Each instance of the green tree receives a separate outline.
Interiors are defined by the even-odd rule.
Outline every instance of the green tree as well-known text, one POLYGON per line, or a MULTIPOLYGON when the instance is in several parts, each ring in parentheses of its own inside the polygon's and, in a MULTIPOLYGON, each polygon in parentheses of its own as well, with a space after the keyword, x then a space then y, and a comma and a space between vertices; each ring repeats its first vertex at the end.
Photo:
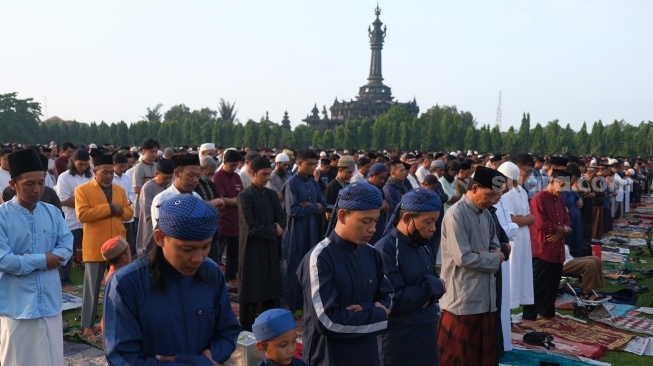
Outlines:
POLYGON ((562 132, 560 149, 562 149, 558 151, 565 152, 574 151, 574 138, 575 134, 573 130, 571 128, 569 124, 567 124, 565 128, 562 132))
POLYGON ((593 125, 592 130, 590 134, 590 154, 602 154, 604 145, 603 142, 603 132, 604 128, 601 120, 597 120, 593 125))
POLYGON ((402 121, 400 127, 400 142, 399 149, 404 150, 409 150, 410 148, 410 141, 412 137, 410 132, 412 123, 411 121, 402 121))
POLYGON ((327 130, 323 133, 322 144, 323 148, 327 149, 331 149, 336 147, 336 140, 334 132, 331 130, 327 130))
POLYGON ((259 133, 258 124, 254 121, 250 119, 247 122, 244 127, 244 131, 243 142, 244 147, 255 148, 257 145, 259 137, 259 133))
POLYGON ((529 151, 531 146, 530 145, 530 113, 523 113, 523 114, 520 126, 517 137, 517 142, 519 151, 529 151))
POLYGON ((490 152, 492 149, 492 144, 490 131, 489 126, 486 125, 482 127, 480 131, 478 145, 478 149, 482 152, 490 152))
MULTIPOLYGON (((184 103, 172 106, 164 115, 164 119, 166 122, 177 121, 181 123, 191 112, 189 106, 188 108, 184 103)), ((162 122, 157 120, 148 121, 152 123, 157 122, 162 122)))
POLYGON ((498 125, 496 125, 492 128, 491 133, 491 148, 493 153, 500 153, 503 146, 502 140, 502 136, 498 125))
POLYGON ((366 117, 361 121, 359 129, 359 143, 361 148, 366 150, 371 148, 373 135, 372 123, 370 119, 366 117))
POLYGON ((312 147, 315 149, 323 149, 324 147, 323 143, 322 134, 318 131, 314 131, 313 137, 312 140, 312 147))
POLYGON ((503 138, 502 141, 503 146, 502 147, 502 151, 506 153, 512 153, 516 151, 517 145, 517 136, 515 132, 515 130, 513 126, 511 126, 503 138))
POLYGON ((541 154, 545 152, 546 148, 544 137, 544 132, 542 126, 538 122, 533 130, 532 130, 530 135, 531 139, 531 148, 529 151, 536 154, 541 154))
POLYGON ((223 121, 227 122, 236 123, 237 121, 236 119, 237 111, 235 108, 235 103, 230 103, 221 98, 220 99, 218 109, 218 113, 223 121))
POLYGON ((335 139, 334 143, 336 148, 340 149, 344 149, 345 147, 344 140, 345 142, 345 135, 346 135, 344 126, 341 125, 336 128, 335 137, 335 139))
POLYGON ((96 145, 100 145, 110 140, 110 137, 111 133, 109 125, 103 121, 102 120, 100 124, 98 127, 98 132, 96 138, 96 145))
POLYGON ((614 156, 619 155, 622 141, 622 126, 619 121, 615 120, 611 125, 604 129, 602 142, 603 141, 605 142, 604 147, 605 145, 604 152, 609 155, 614 156))
POLYGON ((141 117, 144 121, 151 122, 157 121, 158 122, 162 122, 162 116, 161 109, 163 105, 159 102, 153 109, 147 108, 147 112, 146 115, 141 117))
POLYGON ((574 145, 575 149, 574 149, 577 154, 584 155, 590 153, 589 146, 589 135, 587 131, 587 125, 584 121, 581 129, 575 134, 574 139, 574 145))
POLYGON ((32 98, 19 99, 16 92, 11 93, 0 94, 0 141, 7 142, 34 142, 32 135, 39 130, 39 126, 41 114, 41 108, 40 103, 34 102, 32 98))
POLYGON ((477 149, 478 148, 477 144, 477 135, 476 131, 474 127, 471 126, 467 128, 464 139, 464 149, 469 150, 477 149))
POLYGON ((562 141, 562 129, 559 124, 559 122, 557 119, 547 123, 547 124, 544 128, 543 135, 545 142, 544 148, 546 153, 555 153, 560 152, 562 141))
POLYGON ((356 120, 346 120, 344 128, 344 145, 349 148, 354 148, 354 147, 358 148, 359 144, 359 122, 356 120))

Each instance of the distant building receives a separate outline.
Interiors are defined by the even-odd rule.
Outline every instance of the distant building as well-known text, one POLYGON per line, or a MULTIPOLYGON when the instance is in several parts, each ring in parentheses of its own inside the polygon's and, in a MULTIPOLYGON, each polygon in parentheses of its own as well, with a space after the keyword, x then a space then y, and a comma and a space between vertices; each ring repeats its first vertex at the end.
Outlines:
MULTIPOLYGON (((289 119, 289 116, 287 111, 285 111, 284 114, 283 118, 281 122, 281 127, 285 128, 286 129, 291 130, 291 123, 289 119)), ((262 119, 261 122, 266 124, 270 127, 278 126, 277 122, 270 121, 268 112, 266 111, 265 119, 262 119)))
POLYGON ((373 23, 373 29, 369 26, 368 31, 370 40, 371 56, 370 71, 367 84, 360 87, 356 100, 342 101, 335 100, 333 105, 329 109, 331 115, 329 119, 324 105, 321 118, 316 104, 309 115, 303 121, 318 131, 335 130, 339 125, 343 125, 347 119, 361 120, 368 117, 373 121, 396 105, 404 107, 409 113, 417 115, 420 111, 415 100, 404 103, 396 102, 392 96, 391 88, 383 84, 382 69, 382 57, 381 53, 386 33, 386 27, 381 28, 383 24, 379 19, 380 7, 375 8, 376 19, 373 23))

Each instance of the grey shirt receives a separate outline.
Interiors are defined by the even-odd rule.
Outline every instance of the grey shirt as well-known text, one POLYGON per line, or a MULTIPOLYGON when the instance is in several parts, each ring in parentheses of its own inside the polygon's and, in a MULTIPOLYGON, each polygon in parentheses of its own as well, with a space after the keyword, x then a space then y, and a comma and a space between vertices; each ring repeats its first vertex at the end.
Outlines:
POLYGON ((138 198, 140 211, 138 216, 139 218, 136 243, 137 252, 139 255, 143 253, 151 241, 153 236, 153 228, 151 216, 151 207, 154 197, 167 189, 170 185, 165 187, 158 184, 154 181, 150 180, 143 185, 141 192, 138 198))
POLYGON ((288 179, 291 175, 290 172, 287 171, 285 176, 282 178, 279 174, 278 176, 278 172, 276 169, 271 173, 270 178, 266 186, 266 187, 271 189, 275 191, 276 192, 282 192, 285 184, 288 179))
POLYGON ((495 274, 501 265, 499 254, 491 253, 490 250, 499 250, 500 246, 492 216, 488 210, 481 210, 465 195, 462 199, 450 207, 445 214, 442 223, 442 239, 441 243, 442 261, 441 278, 445 281, 446 292, 440 300, 440 308, 456 315, 471 315, 492 312, 496 311, 496 283, 495 274))

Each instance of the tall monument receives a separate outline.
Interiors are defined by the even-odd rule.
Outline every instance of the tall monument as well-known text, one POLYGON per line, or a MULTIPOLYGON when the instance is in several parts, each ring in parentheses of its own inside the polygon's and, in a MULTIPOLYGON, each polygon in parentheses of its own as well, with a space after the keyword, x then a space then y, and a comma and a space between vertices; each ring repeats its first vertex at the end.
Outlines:
POLYGON ((348 119, 361 120, 368 117, 373 121, 396 105, 402 105, 410 114, 419 114, 419 108, 415 100, 405 103, 400 103, 394 100, 391 93, 391 88, 383 84, 382 67, 382 51, 387 29, 379 19, 381 11, 377 4, 375 11, 376 19, 368 29, 371 52, 370 71, 367 84, 360 87, 356 100, 342 101, 335 100, 333 104, 329 109, 331 114, 330 118, 326 115, 326 110, 323 110, 324 117, 319 117, 319 111, 316 104, 311 113, 303 121, 313 128, 322 132, 326 130, 334 130, 348 119))

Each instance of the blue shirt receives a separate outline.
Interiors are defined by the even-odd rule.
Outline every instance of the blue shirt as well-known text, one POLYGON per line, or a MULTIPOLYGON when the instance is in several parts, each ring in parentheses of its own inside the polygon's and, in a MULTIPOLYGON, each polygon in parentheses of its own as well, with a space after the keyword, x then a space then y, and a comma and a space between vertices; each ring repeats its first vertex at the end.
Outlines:
POLYGON ((211 361, 201 353, 210 348, 214 360, 222 365, 235 350, 237 338, 241 330, 231 306, 227 292, 225 278, 217 264, 210 260, 205 260, 194 276, 182 276, 167 262, 163 262, 158 266, 164 287, 157 287, 148 264, 148 256, 119 269, 110 278, 106 286, 104 309, 104 333, 105 351, 109 365, 201 365, 212 366, 211 361), (156 355, 175 356, 176 361, 159 363, 155 359, 156 355))
POLYGON ((0 314, 15 319, 32 319, 53 316, 61 313, 62 299, 60 276, 57 269, 47 270, 46 253, 50 252, 64 258, 66 262, 72 256, 73 237, 58 208, 52 205, 38 202, 32 212, 20 205, 15 198, 0 207, 0 294, 0 314))

